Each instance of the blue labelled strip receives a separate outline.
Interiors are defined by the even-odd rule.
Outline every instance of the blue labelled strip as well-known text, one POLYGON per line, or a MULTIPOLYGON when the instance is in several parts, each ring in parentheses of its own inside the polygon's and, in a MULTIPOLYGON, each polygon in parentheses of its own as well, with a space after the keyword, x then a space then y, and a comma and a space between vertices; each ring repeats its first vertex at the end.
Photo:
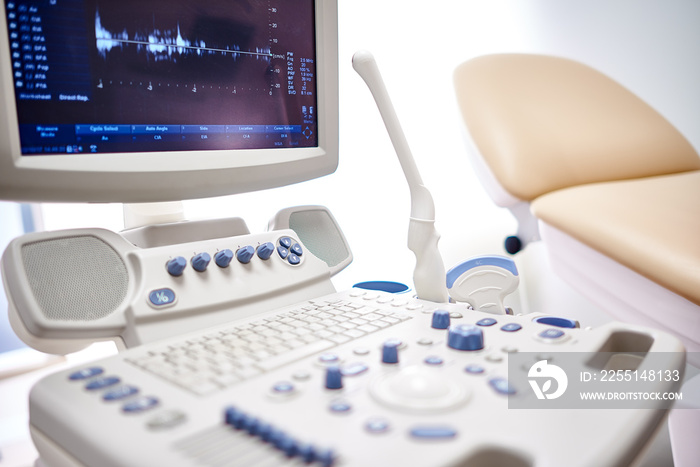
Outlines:
POLYGON ((265 132, 268 133, 301 133, 301 125, 267 125, 265 132))
POLYGON ((131 135, 131 125, 121 125, 99 124, 77 124, 75 127, 75 134, 79 136, 96 135, 96 136, 109 135, 131 135))
POLYGON ((23 147, 39 146, 57 144, 71 144, 75 142, 75 125, 41 125, 19 124, 20 137, 23 147))
POLYGON ((496 266, 511 272, 513 275, 518 276, 517 268, 514 261, 508 258, 499 256, 482 256, 467 260, 454 267, 447 272, 447 287, 451 288, 459 277, 465 272, 471 269, 482 266, 496 266))
POLYGON ((226 133, 227 127, 226 125, 181 125, 181 131, 183 135, 194 134, 221 134, 226 133))
POLYGON ((237 134, 242 134, 265 133, 266 131, 266 125, 226 125, 225 128, 226 133, 237 134))
POLYGON ((179 135, 181 132, 181 125, 132 125, 131 127, 133 135, 168 135, 175 134, 179 135))

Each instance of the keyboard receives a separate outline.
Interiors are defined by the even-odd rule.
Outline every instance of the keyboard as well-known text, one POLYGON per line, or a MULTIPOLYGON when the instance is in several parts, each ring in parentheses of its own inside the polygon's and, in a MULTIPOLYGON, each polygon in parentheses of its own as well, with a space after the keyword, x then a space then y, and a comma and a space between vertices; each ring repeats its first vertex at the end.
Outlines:
MULTIPOLYGON (((368 300, 375 295, 355 291, 355 295, 366 295, 361 301, 347 299, 313 300, 299 307, 269 317, 230 327, 150 350, 147 355, 126 361, 146 371, 199 395, 207 395, 249 378, 285 365, 300 359, 411 319, 411 315, 390 309, 408 304, 398 300, 387 309, 368 304, 368 300)), ((405 309, 413 311, 423 307, 414 304, 405 309)))

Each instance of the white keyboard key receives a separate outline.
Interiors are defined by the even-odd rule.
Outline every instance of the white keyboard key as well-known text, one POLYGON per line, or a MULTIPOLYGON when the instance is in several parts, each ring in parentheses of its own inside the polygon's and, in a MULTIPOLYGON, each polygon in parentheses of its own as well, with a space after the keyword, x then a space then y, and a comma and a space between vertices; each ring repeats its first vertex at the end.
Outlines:
POLYGON ((276 356, 260 362, 257 365, 261 368, 267 371, 316 353, 334 346, 334 343, 323 340, 318 341, 298 348, 281 355, 276 356))

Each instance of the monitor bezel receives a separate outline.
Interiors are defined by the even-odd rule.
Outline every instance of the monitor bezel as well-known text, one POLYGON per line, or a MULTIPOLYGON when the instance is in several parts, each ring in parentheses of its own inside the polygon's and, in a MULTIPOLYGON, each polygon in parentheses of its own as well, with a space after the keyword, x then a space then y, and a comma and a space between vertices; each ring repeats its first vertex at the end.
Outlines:
POLYGON ((308 148, 245 149, 225 150, 43 155, 22 156, 21 150, 5 12, 0 17, 0 199, 20 201, 55 202, 112 202, 129 203, 170 201, 220 196, 278 187, 312 179, 335 172, 338 163, 338 58, 337 0, 315 0, 318 147, 308 148))

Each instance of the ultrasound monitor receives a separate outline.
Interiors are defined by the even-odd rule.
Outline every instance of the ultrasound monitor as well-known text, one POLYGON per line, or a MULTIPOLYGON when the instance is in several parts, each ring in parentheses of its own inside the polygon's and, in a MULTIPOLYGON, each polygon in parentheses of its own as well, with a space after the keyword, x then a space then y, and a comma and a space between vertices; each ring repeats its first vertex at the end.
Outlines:
POLYGON ((105 0, 5 0, 0 24, 0 199, 29 201, 154 202, 218 196, 283 186, 334 172, 338 158, 338 105, 337 2, 322 0, 183 0, 110 2, 105 0))

